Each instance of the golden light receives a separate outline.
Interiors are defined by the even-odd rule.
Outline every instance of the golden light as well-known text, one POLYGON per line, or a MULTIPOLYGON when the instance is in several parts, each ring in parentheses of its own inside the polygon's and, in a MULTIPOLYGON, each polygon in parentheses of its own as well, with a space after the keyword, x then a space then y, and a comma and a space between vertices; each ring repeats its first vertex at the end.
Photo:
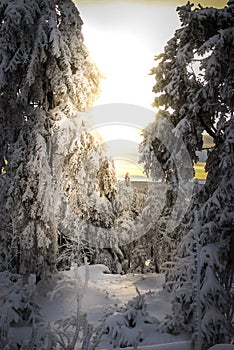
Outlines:
POLYGON ((111 103, 115 102, 122 103, 130 103, 139 105, 150 108, 154 97, 152 91, 153 81, 153 77, 149 76, 149 72, 154 63, 154 52, 150 50, 147 44, 147 40, 135 36, 134 33, 115 29, 106 31, 86 25, 84 28, 84 33, 91 55, 103 74, 104 78, 102 82, 100 97, 96 103, 97 105, 107 103, 111 103))
POLYGON ((118 158, 114 158, 115 167, 117 176, 119 179, 123 179, 125 177, 126 173, 128 173, 131 180, 132 181, 136 180, 139 181, 139 180, 144 181, 148 181, 147 177, 146 176, 143 171, 143 168, 138 164, 137 164, 126 158, 120 158, 116 157, 118 158))
POLYGON ((106 125, 102 125, 95 128, 95 130, 102 138, 104 142, 106 142, 116 140, 125 140, 139 144, 142 142, 143 138, 141 134, 141 130, 138 128, 134 126, 117 124, 113 123, 113 124, 106 125))
MULTIPOLYGON (((183 0, 135 0, 135 3, 152 3, 160 5, 170 4, 170 5, 175 7, 184 5, 186 2, 183 0)), ((204 7, 206 6, 209 7, 215 7, 220 8, 224 7, 227 3, 227 0, 202 0, 200 1, 193 1, 194 5, 197 6, 200 4, 204 7)), ((101 3, 103 3, 103 0, 75 0, 75 3, 79 4, 86 3, 88 4, 92 2, 101 3)), ((112 0, 105 0, 106 3, 110 2, 112 0)))
POLYGON ((138 147, 143 138, 141 134, 141 129, 136 126, 132 125, 128 125, 118 124, 112 123, 114 124, 101 125, 95 128, 92 132, 99 135, 103 141, 107 144, 107 151, 109 155, 113 158, 115 165, 117 176, 120 179, 124 178, 125 175, 128 171, 131 180, 138 179, 147 179, 143 172, 143 168, 138 162, 138 147))
MULTIPOLYGON (((102 83, 100 98, 96 101, 96 106, 118 103, 130 104, 143 107, 155 112, 151 105, 154 99, 152 88, 154 84, 154 77, 149 75, 150 69, 155 66, 154 56, 162 52, 166 43, 180 25, 176 7, 186 3, 181 0, 150 0, 146 1, 140 0, 122 2, 106 1, 83 0, 77 3, 84 23, 82 30, 85 39, 85 43, 93 59, 102 72, 105 78, 102 83)), ((133 169, 131 164, 135 164, 135 171, 139 176, 139 171, 137 163, 138 153, 138 144, 143 140, 138 129, 129 125, 107 125, 99 125, 96 129, 104 141, 109 144, 109 153, 115 161, 117 173, 122 175, 125 170, 132 174, 133 169), (123 143, 123 147, 117 140, 128 141, 128 145, 123 143), (130 158, 130 162, 125 161, 130 158)), ((226 0, 200 0, 203 6, 221 7, 226 5, 226 0)), ((138 124, 145 126, 154 120, 153 113, 150 121, 142 115, 138 124)), ((115 111, 110 111, 110 120, 123 120, 123 116, 115 115, 115 111)), ((205 177, 203 167, 196 168, 196 175, 205 177)), ((132 121, 128 114, 126 114, 126 121, 132 121)))

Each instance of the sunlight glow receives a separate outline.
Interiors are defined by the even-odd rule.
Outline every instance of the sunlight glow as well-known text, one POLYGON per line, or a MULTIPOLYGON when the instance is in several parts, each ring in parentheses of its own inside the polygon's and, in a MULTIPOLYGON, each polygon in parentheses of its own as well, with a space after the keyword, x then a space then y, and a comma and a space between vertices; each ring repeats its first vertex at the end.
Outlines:
POLYGON ((136 156, 138 152, 138 145, 142 142, 143 138, 141 134, 141 129, 133 125, 125 125, 112 123, 112 124, 101 125, 92 130, 93 134, 97 134, 107 145, 107 154, 113 158, 115 164, 116 174, 119 179, 123 179, 126 173, 128 172, 131 180, 137 179, 136 178, 141 180, 146 179, 142 166, 138 164, 138 157, 136 156))
POLYGON ((128 159, 122 158, 114 158, 114 162, 117 176, 119 179, 124 179, 124 178, 127 172, 129 174, 131 181, 134 180, 148 181, 146 176, 143 172, 143 168, 138 164, 135 163, 128 159))
MULTIPOLYGON (((157 110, 151 106, 155 98, 152 89, 155 83, 154 76, 149 75, 151 68, 155 66, 154 57, 162 52, 166 43, 172 36, 175 30, 180 27, 180 24, 174 1, 153 0, 149 1, 124 1, 117 2, 109 0, 105 1, 83 0, 78 5, 84 23, 82 30, 86 45, 92 58, 105 78, 102 83, 100 96, 96 102, 96 107, 111 104, 129 104, 143 107, 152 112, 157 110)), ((154 121, 154 113, 152 113, 152 119, 146 118, 144 112, 136 116, 134 112, 118 114, 118 109, 110 110, 109 119, 112 123, 100 125, 97 121, 95 129, 109 148, 108 153, 114 160, 120 158, 115 162, 118 175, 128 172, 134 175, 132 164, 135 164, 135 174, 140 176, 137 162, 139 157, 138 146, 142 139, 140 129, 130 125, 120 125, 119 121, 133 122, 144 128, 148 123, 154 121), (127 158, 131 161, 126 163, 123 158, 127 158)), ((212 0, 218 2, 224 0, 212 0)))
POLYGON ((105 31, 86 25, 84 28, 84 33, 91 55, 104 76, 101 87, 101 92, 100 97, 95 104, 114 103, 112 102, 125 103, 130 103, 140 105, 151 109, 151 105, 153 101, 153 93, 151 93, 153 82, 153 77, 149 75, 149 71, 154 64, 153 60, 154 54, 147 45, 147 41, 144 42, 141 38, 137 37, 132 33, 114 29, 105 31))
POLYGON ((143 138, 141 135, 141 130, 133 126, 125 125, 111 124, 109 125, 105 125, 95 128, 95 130, 102 138, 104 142, 106 142, 116 140, 126 140, 140 144, 141 141, 142 143, 143 138))

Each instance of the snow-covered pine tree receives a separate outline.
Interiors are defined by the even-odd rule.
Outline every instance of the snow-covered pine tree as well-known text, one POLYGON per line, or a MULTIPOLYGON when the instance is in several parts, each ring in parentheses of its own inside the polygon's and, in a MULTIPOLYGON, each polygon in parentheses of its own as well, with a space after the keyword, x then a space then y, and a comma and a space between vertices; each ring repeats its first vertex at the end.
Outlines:
POLYGON ((5 217, 1 225, 1 236, 5 242, 2 266, 26 274, 33 272, 39 275, 55 268, 55 258, 57 247, 57 230, 53 220, 53 196, 54 186, 51 165, 51 136, 54 119, 59 119, 61 110, 68 115, 71 109, 82 111, 88 108, 93 102, 97 95, 99 87, 99 72, 91 60, 84 44, 81 31, 82 23, 78 10, 71 0, 59 1, 48 0, 42 1, 37 0, 13 1, 0 0, 0 89, 1 147, 1 168, 5 158, 7 160, 6 173, 1 174, 1 186, 5 195, 5 203, 1 202, 1 211, 5 217))
POLYGON ((97 176, 99 191, 101 196, 105 196, 110 201, 116 198, 116 190, 117 180, 115 168, 113 160, 111 161, 106 157, 103 161, 98 172, 97 176))
MULTIPOLYGON (((231 319, 233 311, 230 294, 233 275, 233 219, 234 215, 233 200, 234 193, 233 168, 233 110, 234 106, 233 102, 234 46, 233 42, 234 32, 233 0, 229 0, 228 5, 221 9, 199 7, 194 9, 190 3, 177 9, 179 14, 182 25, 167 44, 163 54, 157 57, 158 66, 151 71, 157 80, 153 91, 158 95, 155 99, 155 106, 164 108, 168 118, 173 125, 175 135, 179 132, 182 137, 193 162, 197 160, 196 152, 202 150, 202 132, 206 132, 213 138, 214 146, 207 156, 206 167, 208 174, 205 186, 200 197, 200 203, 195 196, 190 207, 197 212, 183 229, 185 235, 174 259, 175 268, 168 274, 169 282, 173 292, 172 315, 167 323, 167 329, 176 332, 185 330, 193 333, 196 349, 207 349, 210 345, 229 341, 232 333, 231 326, 231 319)), ((155 147, 152 142, 152 149, 160 162, 162 145, 155 147)))
POLYGON ((122 193, 118 184, 114 164, 112 159, 107 158, 104 144, 100 137, 92 130, 90 125, 83 121, 78 117, 69 119, 64 115, 61 122, 60 120, 55 123, 52 146, 53 150, 53 172, 57 183, 56 188, 60 188, 59 194, 56 193, 56 204, 54 207, 55 216, 59 229, 59 237, 61 244, 59 251, 59 262, 60 268, 64 264, 70 264, 71 260, 80 264, 84 259, 85 253, 90 263, 105 263, 113 273, 121 270, 120 260, 123 261, 123 255, 119 247, 120 243, 117 234, 117 230, 126 231, 130 228, 125 226, 121 227, 120 221, 126 222, 124 214, 125 204, 125 200, 122 200, 122 193))
MULTIPOLYGON (((98 138, 91 133, 86 123, 82 122, 80 127, 76 126, 73 130, 73 143, 68 137, 66 140, 70 148, 64 158, 62 159, 63 163, 61 182, 67 203, 77 216, 77 218, 83 219, 90 224, 99 227, 109 228, 113 226, 114 218, 114 206, 115 184, 116 180, 115 175, 115 171, 112 160, 107 158, 104 151, 103 145, 98 138)), ((63 143, 63 152, 66 147, 66 143, 63 143)), ((57 138, 60 139, 60 132, 57 138)), ((67 132, 71 137, 71 132, 67 132)), ((55 164, 57 166, 56 157, 55 164)))
POLYGON ((191 187, 189 181, 193 175, 192 163, 181 134, 178 132, 174 133, 170 112, 161 109, 157 114, 154 122, 148 125, 143 131, 144 140, 140 146, 140 162, 144 163, 145 172, 152 180, 157 182, 151 184, 148 198, 145 209, 143 211, 143 219, 148 227, 148 234, 151 239, 154 258, 157 269, 161 269, 163 263, 169 259, 174 248, 178 241, 178 237, 174 235, 173 230, 177 221, 179 221, 181 214, 181 204, 186 208, 188 205, 187 200, 187 196, 191 191, 191 187))

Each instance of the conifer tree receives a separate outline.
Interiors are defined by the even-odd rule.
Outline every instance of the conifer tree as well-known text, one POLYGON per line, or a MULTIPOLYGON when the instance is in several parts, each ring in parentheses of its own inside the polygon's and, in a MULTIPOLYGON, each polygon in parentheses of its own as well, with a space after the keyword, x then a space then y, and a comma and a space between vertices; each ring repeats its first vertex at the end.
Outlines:
MULTIPOLYGON (((197 349, 206 349, 214 343, 228 342, 232 333, 231 324, 233 309, 230 305, 233 274, 233 219, 234 215, 233 198, 234 194, 233 167, 233 106, 234 46, 233 42, 234 32, 233 1, 231 0, 226 7, 220 9, 199 7, 194 9, 190 3, 177 9, 181 22, 181 27, 168 42, 162 54, 156 57, 158 64, 152 71, 156 81, 153 91, 156 95, 154 102, 155 106, 161 109, 155 122, 154 131, 166 119, 170 121, 175 136, 180 135, 194 165, 198 159, 196 151, 201 151, 203 146, 202 136, 205 131, 213 138, 214 146, 208 154, 206 163, 207 179, 202 191, 193 197, 190 209, 191 219, 180 227, 185 235, 174 259, 174 267, 169 271, 168 282, 173 294, 172 305, 172 314, 166 322, 166 329, 176 333, 184 330, 191 332, 197 349)), ((170 171, 177 182, 176 174, 180 165, 186 169, 181 151, 178 152, 177 162, 169 163, 170 156, 170 140, 164 145, 153 131, 146 135, 143 147, 143 155, 147 169, 153 171, 157 159, 165 173, 170 171)), ((173 186, 173 198, 176 198, 178 187, 173 186)))
POLYGON ((51 140, 54 122, 63 116, 72 117, 72 110, 81 111, 86 110, 93 102, 97 95, 99 87, 99 72, 93 63, 84 44, 81 31, 82 23, 79 13, 72 1, 42 0, 8 1, 0 0, 0 108, 1 134, 0 138, 1 150, 0 158, 1 168, 7 158, 6 172, 1 175, 1 194, 3 189, 5 202, 1 201, 1 212, 4 216, 1 227, 1 237, 3 237, 2 257, 2 266, 23 274, 36 273, 39 277, 43 272, 54 271, 57 246, 57 230, 54 220, 53 206, 55 186, 52 168, 52 145, 51 140))

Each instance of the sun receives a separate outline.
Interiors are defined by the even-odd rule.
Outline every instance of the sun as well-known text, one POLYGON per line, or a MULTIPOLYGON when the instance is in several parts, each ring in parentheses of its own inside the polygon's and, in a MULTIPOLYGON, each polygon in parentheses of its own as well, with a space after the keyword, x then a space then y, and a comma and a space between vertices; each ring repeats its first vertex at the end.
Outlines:
POLYGON ((135 36, 132 32, 120 29, 102 30, 98 28, 94 28, 89 25, 85 25, 83 29, 87 44, 91 55, 97 65, 100 69, 104 77, 101 83, 101 94, 96 104, 112 103, 112 102, 137 104, 145 107, 150 108, 153 100, 153 95, 151 92, 153 84, 153 77, 149 75, 150 68, 154 65, 153 60, 154 54, 149 48, 144 40, 135 36))

